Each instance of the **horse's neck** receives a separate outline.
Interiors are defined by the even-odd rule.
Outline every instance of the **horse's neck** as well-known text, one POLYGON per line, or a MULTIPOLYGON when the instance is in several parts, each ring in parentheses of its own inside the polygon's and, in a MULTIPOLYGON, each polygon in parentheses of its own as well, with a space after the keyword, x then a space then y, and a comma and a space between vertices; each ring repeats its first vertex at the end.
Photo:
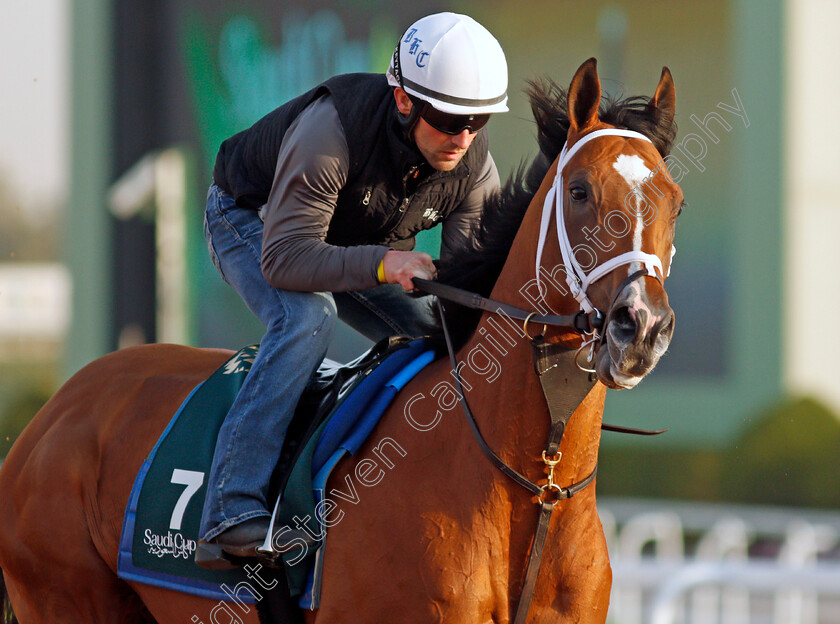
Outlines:
MULTIPOLYGON (((494 377, 493 370, 477 378, 467 394, 478 424, 493 449, 506 461, 532 478, 540 478, 544 467, 540 457, 548 436, 550 417, 538 377, 534 370, 530 340, 523 335, 521 326, 494 314, 485 314, 471 338, 458 354, 458 360, 471 366, 463 368, 468 382, 477 376, 467 377, 467 371, 490 367, 488 354, 498 362, 498 374, 494 377)), ((561 447, 564 457, 557 480, 562 486, 578 481, 588 475, 596 465, 606 388, 597 382, 592 390, 570 418, 561 447)), ((495 300, 533 310, 533 306, 523 293, 523 287, 534 278, 535 246, 539 230, 540 207, 548 187, 545 183, 536 195, 519 231, 491 296, 495 300)), ((577 347, 581 338, 573 332, 550 330, 549 339, 577 347)), ((568 314, 577 310, 577 301, 559 300, 558 313, 568 314)), ((544 254, 544 267, 556 255, 559 262, 559 253, 547 248, 544 254)), ((541 326, 528 327, 532 334, 540 332, 541 326)), ((550 170, 547 180, 554 179, 550 170)))
MULTIPOLYGON (((550 416, 538 377, 534 370, 529 341, 509 328, 506 335, 517 342, 512 347, 497 329, 500 325, 489 325, 485 316, 478 328, 486 330, 483 335, 476 334, 458 355, 459 362, 478 362, 478 367, 462 367, 468 401, 480 430, 490 446, 504 461, 533 481, 544 478, 544 465, 541 458, 549 433, 550 416), (491 336, 508 354, 503 355, 491 345, 491 336), (490 372, 478 376, 472 371, 480 367, 490 372), (497 364, 488 365, 487 352, 493 356, 497 364)), ((593 471, 596 463, 606 388, 598 382, 571 416, 560 447, 563 457, 556 482, 565 486, 581 480, 593 471)))

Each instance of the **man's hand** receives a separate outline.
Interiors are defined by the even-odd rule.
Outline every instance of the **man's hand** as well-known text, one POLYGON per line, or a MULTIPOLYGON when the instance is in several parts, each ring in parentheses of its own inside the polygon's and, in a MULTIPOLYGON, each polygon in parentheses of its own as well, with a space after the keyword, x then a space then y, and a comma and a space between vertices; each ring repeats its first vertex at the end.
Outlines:
POLYGON ((421 252, 389 250, 384 257, 384 272, 387 283, 398 283, 407 291, 414 291, 412 278, 417 277, 429 280, 435 279, 437 272, 430 255, 421 252))

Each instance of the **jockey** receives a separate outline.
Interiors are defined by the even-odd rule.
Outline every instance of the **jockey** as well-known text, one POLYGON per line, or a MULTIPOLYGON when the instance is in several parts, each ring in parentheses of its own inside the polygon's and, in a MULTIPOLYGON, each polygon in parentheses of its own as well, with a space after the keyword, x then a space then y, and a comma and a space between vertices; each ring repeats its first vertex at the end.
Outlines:
MULTIPOLYGON (((441 12, 416 21, 401 37, 386 74, 349 74, 336 76, 274 110, 249 128, 222 142, 206 202, 205 235, 215 267, 267 327, 256 359, 221 428, 210 473, 200 529, 201 540, 235 556, 254 556, 266 537, 273 501, 267 501, 267 489, 299 397, 326 354, 338 317, 374 342, 394 334, 419 336, 432 316, 427 301, 405 295, 413 288, 412 277, 433 279, 437 271, 429 254, 412 251, 416 233, 442 223, 442 258, 463 243, 479 217, 485 196, 499 189, 499 175, 489 151, 485 126, 491 113, 507 112, 507 65, 500 45, 486 29, 468 16, 441 12)), ((301 531, 285 531, 277 547, 308 536, 301 531)))

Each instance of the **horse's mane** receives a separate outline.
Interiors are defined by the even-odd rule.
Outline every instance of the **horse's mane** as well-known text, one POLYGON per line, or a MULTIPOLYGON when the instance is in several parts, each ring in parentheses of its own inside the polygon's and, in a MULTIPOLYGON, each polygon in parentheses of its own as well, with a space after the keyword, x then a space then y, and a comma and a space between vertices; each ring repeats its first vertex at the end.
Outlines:
MULTIPOLYGON (((537 136, 540 152, 527 169, 522 163, 501 190, 488 198, 485 202, 480 220, 474 228, 467 244, 442 260, 438 268, 438 281, 488 297, 499 276, 526 211, 548 170, 562 149, 570 126, 567 110, 567 91, 549 79, 531 80, 526 90, 537 127, 537 136)), ((648 97, 633 96, 622 99, 604 95, 598 111, 600 120, 616 127, 640 132, 649 138, 663 157, 669 154, 676 136, 677 129, 672 114, 651 105, 648 97)), ((474 330, 480 316, 480 312, 449 303, 445 305, 447 322, 456 344, 462 345, 474 330)), ((429 328, 429 333, 438 334, 441 328, 437 324, 429 328)))

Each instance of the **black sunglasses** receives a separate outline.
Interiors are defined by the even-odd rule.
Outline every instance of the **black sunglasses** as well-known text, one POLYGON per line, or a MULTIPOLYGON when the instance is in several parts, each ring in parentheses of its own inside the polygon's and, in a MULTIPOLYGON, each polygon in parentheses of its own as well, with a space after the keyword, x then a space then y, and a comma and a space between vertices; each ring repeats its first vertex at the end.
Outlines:
POLYGON ((436 130, 451 135, 457 135, 467 129, 473 135, 486 125, 490 117, 490 114, 469 115, 456 115, 442 112, 436 109, 428 102, 409 96, 414 106, 418 107, 420 117, 429 125, 436 130))

